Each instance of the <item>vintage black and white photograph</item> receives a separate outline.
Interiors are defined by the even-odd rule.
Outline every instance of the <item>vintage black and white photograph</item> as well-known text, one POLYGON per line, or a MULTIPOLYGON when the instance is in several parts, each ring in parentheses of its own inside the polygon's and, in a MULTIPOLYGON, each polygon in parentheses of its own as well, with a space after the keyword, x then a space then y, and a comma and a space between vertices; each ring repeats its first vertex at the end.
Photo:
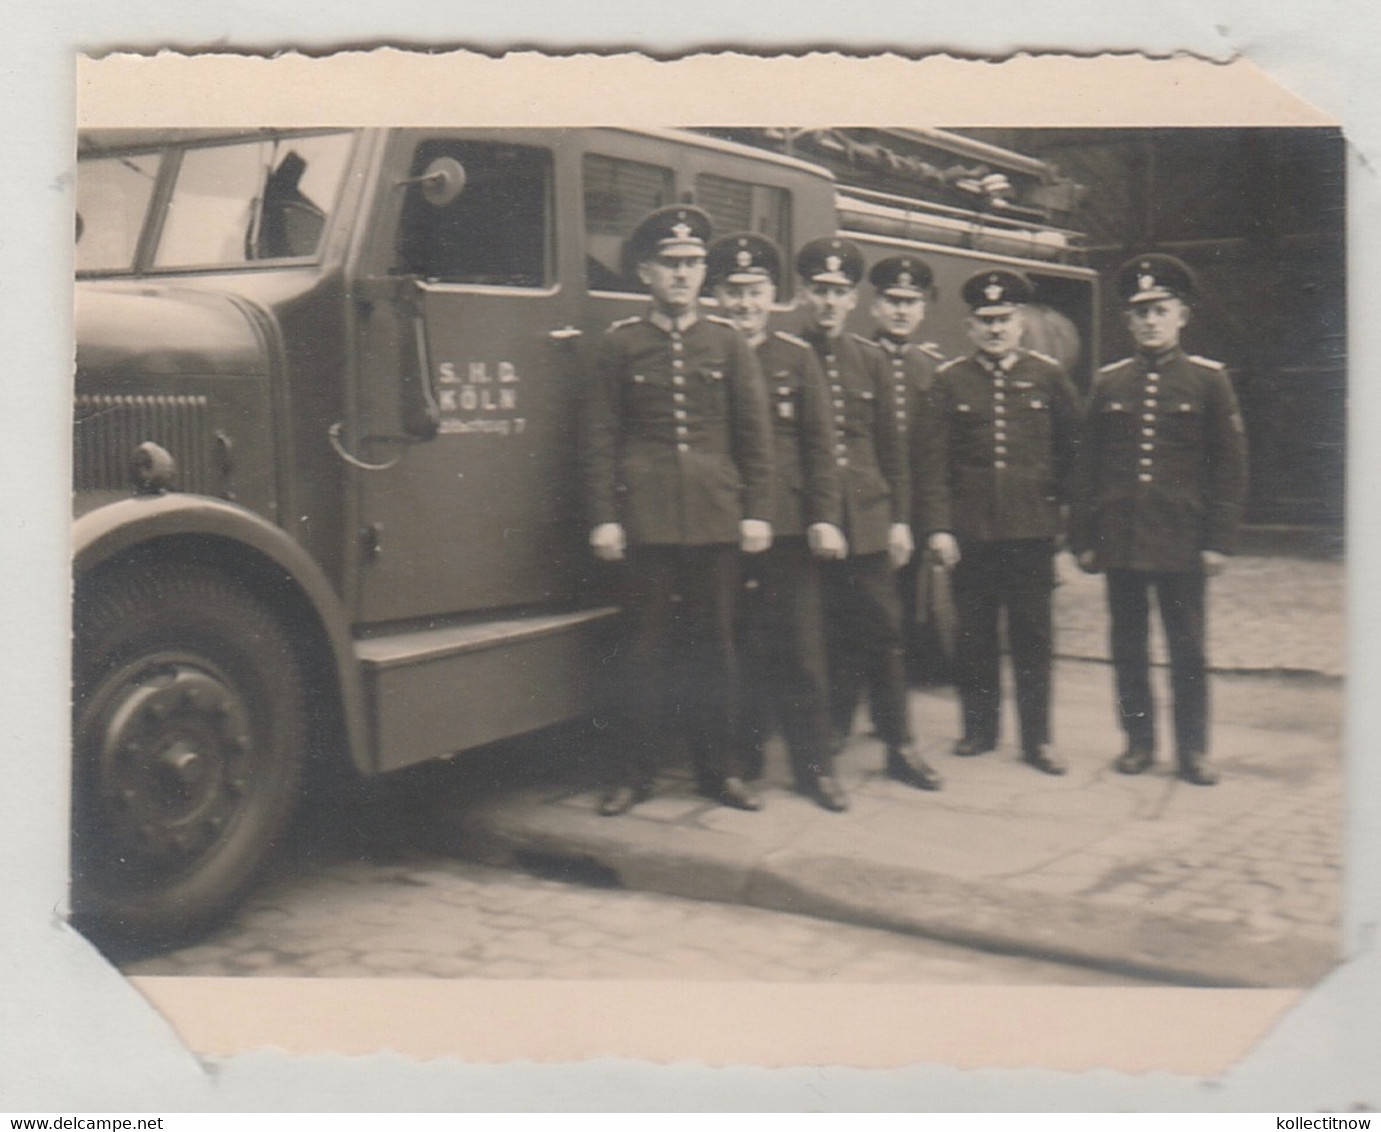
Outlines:
POLYGON ((289 127, 84 129, 75 181, 72 921, 127 976, 585 980, 1308 989, 1339 962, 1343 850, 1344 472, 1346 361, 1343 138, 1336 127, 994 128, 929 126, 289 127))

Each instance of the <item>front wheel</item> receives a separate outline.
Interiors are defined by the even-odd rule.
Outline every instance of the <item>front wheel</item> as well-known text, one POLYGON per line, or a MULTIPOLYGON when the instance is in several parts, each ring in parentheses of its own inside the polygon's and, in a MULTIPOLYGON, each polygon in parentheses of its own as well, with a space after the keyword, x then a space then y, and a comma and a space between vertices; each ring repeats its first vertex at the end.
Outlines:
POLYGON ((300 786, 305 731, 302 680, 292 643, 276 618, 256 597, 224 575, 203 566, 163 562, 119 567, 89 581, 75 605, 72 851, 72 905, 76 924, 103 943, 143 946, 183 938, 202 930, 234 905, 268 858, 291 817, 300 786))

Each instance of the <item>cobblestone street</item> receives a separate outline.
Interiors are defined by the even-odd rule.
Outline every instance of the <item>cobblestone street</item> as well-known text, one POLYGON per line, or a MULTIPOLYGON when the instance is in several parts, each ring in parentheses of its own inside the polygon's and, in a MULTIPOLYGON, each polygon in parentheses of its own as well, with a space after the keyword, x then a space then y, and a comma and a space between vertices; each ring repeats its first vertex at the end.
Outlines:
POLYGON ((585 887, 449 860, 421 857, 406 864, 365 861, 341 862, 266 883, 231 923, 205 941, 164 955, 123 964, 128 975, 515 978, 735 980, 837 982, 1136 985, 1138 980, 1038 960, 978 952, 959 946, 789 914, 647 893, 585 887))

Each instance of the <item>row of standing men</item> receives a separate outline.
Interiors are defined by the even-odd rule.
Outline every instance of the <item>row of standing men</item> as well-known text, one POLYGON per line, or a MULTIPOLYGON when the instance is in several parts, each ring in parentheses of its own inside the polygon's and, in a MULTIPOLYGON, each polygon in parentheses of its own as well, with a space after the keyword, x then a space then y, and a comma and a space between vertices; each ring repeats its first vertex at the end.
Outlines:
POLYGON ((1207 760, 1208 703, 1204 651, 1205 578, 1221 569, 1240 518, 1246 482, 1244 430, 1230 382, 1221 364, 1183 353, 1179 341, 1196 287, 1190 270, 1171 256, 1145 255, 1128 262, 1118 277, 1135 354, 1101 370, 1085 406, 1058 361, 1021 346, 1030 282, 1012 270, 981 270, 962 289, 974 352, 949 361, 913 339, 929 297, 932 273, 915 255, 885 258, 869 273, 879 334, 869 341, 844 329, 860 298, 865 259, 850 240, 827 237, 805 243, 796 259, 805 316, 800 337, 767 328, 784 268, 780 249, 761 235, 740 232, 712 242, 709 216, 689 205, 651 213, 630 236, 630 254, 652 299, 646 314, 613 323, 603 339, 582 412, 582 473, 594 555, 621 564, 624 635, 612 672, 616 709, 608 731, 610 776, 600 813, 621 814, 650 795, 668 735, 678 733, 690 750, 699 792, 723 805, 757 811, 764 739, 775 722, 784 735, 797 788, 835 813, 849 804, 832 766, 866 693, 890 777, 926 791, 942 788, 942 776, 918 751, 908 719, 903 629, 914 532, 924 533, 926 553, 951 573, 958 626, 953 667, 964 727, 953 754, 970 758, 996 749, 1000 714, 999 623, 1005 612, 1024 762, 1047 775, 1066 772, 1050 731, 1053 558, 1064 537, 1085 571, 1106 573, 1119 716, 1128 743, 1114 765, 1124 773, 1143 773, 1154 761, 1155 734, 1148 654, 1149 599, 1155 592, 1170 652, 1178 774, 1187 781, 1210 786, 1218 776, 1207 760), (725 317, 703 316, 696 305, 707 281, 725 317))

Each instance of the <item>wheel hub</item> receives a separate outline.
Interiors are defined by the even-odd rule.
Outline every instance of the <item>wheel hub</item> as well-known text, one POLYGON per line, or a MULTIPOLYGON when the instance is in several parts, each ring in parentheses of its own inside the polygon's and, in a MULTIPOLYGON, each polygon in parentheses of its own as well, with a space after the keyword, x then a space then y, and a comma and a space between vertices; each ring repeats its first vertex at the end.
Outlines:
POLYGON ((121 865, 162 870, 175 869, 208 847, 229 825, 243 796, 252 729, 246 706, 230 685, 215 673, 190 662, 172 660, 145 664, 121 678, 114 688, 99 746, 99 796, 121 865))

